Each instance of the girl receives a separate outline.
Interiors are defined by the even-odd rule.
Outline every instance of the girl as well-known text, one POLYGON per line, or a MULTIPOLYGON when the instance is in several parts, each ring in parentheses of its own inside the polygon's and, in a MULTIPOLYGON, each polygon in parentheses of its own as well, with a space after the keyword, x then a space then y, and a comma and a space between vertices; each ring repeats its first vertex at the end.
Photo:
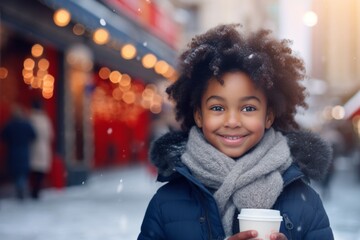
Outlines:
POLYGON ((175 103, 177 120, 181 123, 183 132, 171 132, 158 139, 152 146, 150 158, 158 169, 158 180, 167 183, 160 188, 150 202, 144 218, 138 239, 190 240, 211 239, 224 240, 256 239, 257 231, 239 232, 237 216, 242 208, 263 208, 280 210, 283 219, 279 233, 273 233, 270 239, 331 240, 333 237, 328 218, 318 194, 309 185, 309 178, 320 179, 325 172, 331 158, 331 149, 318 137, 308 132, 301 132, 294 118, 297 107, 305 107, 305 88, 299 83, 305 76, 304 63, 291 52, 288 41, 279 41, 271 37, 269 31, 262 30, 246 36, 237 30, 238 25, 220 25, 194 38, 180 57, 181 62, 179 79, 167 88, 167 93, 175 103))

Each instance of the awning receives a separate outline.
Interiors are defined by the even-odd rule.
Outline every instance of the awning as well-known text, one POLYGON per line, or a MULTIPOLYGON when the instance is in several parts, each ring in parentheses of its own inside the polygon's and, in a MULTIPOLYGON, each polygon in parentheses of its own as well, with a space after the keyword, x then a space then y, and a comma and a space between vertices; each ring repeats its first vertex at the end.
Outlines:
POLYGON ((345 114, 345 118, 348 119, 352 118, 356 113, 360 111, 360 90, 355 94, 344 104, 345 114))

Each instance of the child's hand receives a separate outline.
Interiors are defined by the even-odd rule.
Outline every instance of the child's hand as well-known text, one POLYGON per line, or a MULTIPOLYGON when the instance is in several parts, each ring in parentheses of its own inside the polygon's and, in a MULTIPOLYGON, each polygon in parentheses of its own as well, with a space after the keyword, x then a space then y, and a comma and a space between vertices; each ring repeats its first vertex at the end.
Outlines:
POLYGON ((246 231, 240 232, 230 237, 226 238, 226 240, 242 240, 253 239, 258 235, 257 231, 251 230, 246 231))
POLYGON ((280 233, 272 233, 270 236, 270 240, 287 240, 287 238, 284 234, 280 233))
MULTIPOLYGON (((251 230, 247 231, 246 231, 238 233, 226 239, 227 240, 242 240, 253 239, 257 237, 257 231, 251 230)), ((273 233, 270 235, 270 239, 273 240, 287 240, 287 238, 284 234, 280 233, 273 233)))

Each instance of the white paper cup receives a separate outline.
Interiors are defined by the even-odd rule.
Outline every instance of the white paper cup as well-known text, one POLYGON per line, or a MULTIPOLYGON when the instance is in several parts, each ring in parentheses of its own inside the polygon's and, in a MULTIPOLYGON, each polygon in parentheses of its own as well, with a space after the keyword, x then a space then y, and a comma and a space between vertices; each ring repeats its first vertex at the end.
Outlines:
POLYGON ((282 216, 280 215, 280 211, 276 210, 268 209, 257 209, 243 208, 238 216, 239 222, 240 232, 250 230, 258 230, 258 236, 256 237, 265 240, 270 240, 270 234, 275 232, 279 232, 282 219, 282 216))

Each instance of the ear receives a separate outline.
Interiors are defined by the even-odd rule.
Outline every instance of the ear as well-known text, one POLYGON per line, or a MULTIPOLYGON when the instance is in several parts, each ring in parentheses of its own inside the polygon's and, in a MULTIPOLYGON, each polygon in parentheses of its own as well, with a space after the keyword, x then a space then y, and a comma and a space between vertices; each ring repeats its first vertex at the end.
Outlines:
POLYGON ((196 124, 200 129, 202 126, 202 115, 200 110, 198 109, 196 111, 195 109, 194 115, 194 119, 196 124))
POLYGON ((265 128, 268 129, 271 127, 274 121, 275 117, 273 111, 269 109, 267 112, 265 123, 265 128))

